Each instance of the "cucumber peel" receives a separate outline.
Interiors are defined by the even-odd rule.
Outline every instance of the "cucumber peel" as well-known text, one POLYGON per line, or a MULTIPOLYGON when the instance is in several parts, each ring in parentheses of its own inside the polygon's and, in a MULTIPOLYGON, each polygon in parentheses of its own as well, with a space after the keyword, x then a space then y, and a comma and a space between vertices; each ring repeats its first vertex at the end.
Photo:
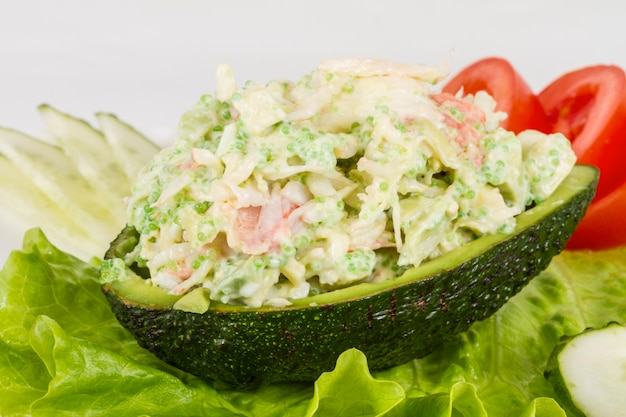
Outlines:
POLYGON ((605 327, 597 329, 590 328, 579 334, 564 338, 557 346, 551 355, 544 375, 553 386, 562 407, 568 411, 568 415, 579 417, 601 417, 625 415, 626 411, 626 326, 614 322, 605 327))
POLYGON ((267 307, 253 308, 210 303, 202 313, 173 307, 179 299, 147 294, 145 282, 146 272, 132 265, 134 273, 120 273, 117 281, 109 267, 120 264, 119 258, 133 249, 138 232, 127 227, 112 244, 102 265, 102 274, 108 278, 102 282, 102 288, 119 322, 134 335, 140 344, 168 363, 207 380, 244 390, 255 389, 271 382, 314 381, 321 373, 332 370, 340 353, 354 347, 365 353, 371 370, 389 368, 429 354, 455 335, 468 329, 472 323, 489 317, 549 264, 553 256, 561 252, 594 196, 599 172, 593 167, 578 165, 549 198, 518 216, 514 233, 484 236, 438 258, 411 269, 397 279, 378 284, 362 284, 302 299, 285 308, 267 307))

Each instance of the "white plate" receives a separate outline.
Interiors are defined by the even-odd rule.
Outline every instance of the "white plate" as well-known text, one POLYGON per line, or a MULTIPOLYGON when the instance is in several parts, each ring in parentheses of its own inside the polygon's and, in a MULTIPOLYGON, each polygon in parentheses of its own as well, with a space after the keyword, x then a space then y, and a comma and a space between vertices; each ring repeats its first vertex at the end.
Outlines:
MULTIPOLYGON (((589 2, 532 0, 513 2, 449 0, 441 1, 374 0, 252 1, 209 2, 189 0, 166 1, 130 0, 99 1, 63 0, 56 1, 0 0, 0 125, 35 134, 40 134, 43 128, 36 106, 45 102, 74 115, 91 120, 95 111, 113 112, 151 137, 162 142, 174 131, 179 117, 202 93, 213 93, 215 67, 226 61, 233 66, 240 82, 250 79, 261 82, 280 77, 296 78, 310 71, 324 58, 377 57, 400 61, 435 65, 450 56, 452 72, 482 57, 495 54, 508 58, 534 89, 538 90, 563 72, 591 64, 613 63, 626 68, 622 3, 596 2, 589 8, 589 2)), ((23 229, 6 218, 0 220, 0 263, 4 263, 9 251, 20 246, 23 229)))

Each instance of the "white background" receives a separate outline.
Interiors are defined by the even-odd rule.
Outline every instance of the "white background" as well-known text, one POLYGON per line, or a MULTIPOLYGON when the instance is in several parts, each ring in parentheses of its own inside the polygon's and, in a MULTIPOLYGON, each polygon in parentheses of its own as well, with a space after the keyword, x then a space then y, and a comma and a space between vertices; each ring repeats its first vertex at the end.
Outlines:
MULTIPOLYGON (((213 93, 215 67, 222 62, 232 64, 240 84, 249 79, 259 82, 285 77, 295 79, 313 69, 319 61, 330 58, 371 57, 421 64, 436 65, 450 56, 452 73, 480 58, 495 54, 507 58, 537 92, 562 73, 592 64, 609 63, 626 68, 626 8, 616 1, 538 0, 513 1, 479 0, 365 0, 263 1, 125 0, 90 1, 84 0, 0 0, 0 125, 35 134, 44 130, 36 109, 39 104, 48 103, 63 111, 91 121, 95 111, 111 111, 162 144, 175 132, 179 117, 202 93, 213 93)), ((0 219, 0 263, 4 262, 9 250, 20 247, 23 228, 12 224, 11 219, 0 219)))

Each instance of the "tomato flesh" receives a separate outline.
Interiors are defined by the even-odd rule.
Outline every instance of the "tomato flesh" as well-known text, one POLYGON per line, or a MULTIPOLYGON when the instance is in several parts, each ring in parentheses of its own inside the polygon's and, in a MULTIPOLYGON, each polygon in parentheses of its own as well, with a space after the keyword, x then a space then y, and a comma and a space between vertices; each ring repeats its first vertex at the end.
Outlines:
POLYGON ((520 75, 507 60, 497 57, 488 57, 480 60, 463 69, 445 84, 441 91, 445 93, 455 94, 462 89, 464 94, 474 94, 480 91, 485 91, 491 95, 496 102, 496 110, 505 112, 508 116, 501 124, 502 128, 518 133, 527 129, 534 129, 546 132, 550 127, 542 107, 537 97, 520 75))
POLYGON ((564 103, 564 107, 559 110, 559 114, 556 118, 552 131, 562 133, 569 138, 577 138, 582 132, 587 122, 590 110, 594 106, 595 98, 593 95, 584 95, 573 99, 570 103, 564 103))
POLYGON ((567 249, 589 249, 593 250, 606 249, 626 244, 626 219, 624 218, 626 211, 626 181, 613 191, 599 200, 592 203, 567 245, 567 249))
POLYGON ((568 244, 568 249, 600 249, 626 244, 626 221, 624 214, 626 207, 626 170, 623 166, 622 160, 626 152, 626 75, 621 68, 607 64, 587 67, 567 73, 558 78, 537 95, 551 125, 550 131, 562 133, 572 141, 572 148, 577 156, 577 162, 597 166, 600 170, 600 180, 594 201, 568 244))
POLYGON ((622 156, 626 151, 626 111, 626 75, 620 67, 600 65, 583 68, 563 75, 546 87, 538 96, 551 125, 550 131, 562 133, 571 140, 573 149, 580 163, 595 165, 601 170, 601 177, 597 192, 596 201, 607 195, 626 180, 626 172, 621 165, 622 156))

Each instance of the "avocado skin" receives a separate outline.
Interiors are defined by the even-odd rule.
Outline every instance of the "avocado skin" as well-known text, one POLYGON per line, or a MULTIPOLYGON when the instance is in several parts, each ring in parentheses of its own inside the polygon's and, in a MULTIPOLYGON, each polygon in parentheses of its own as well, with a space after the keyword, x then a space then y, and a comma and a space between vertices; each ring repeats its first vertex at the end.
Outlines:
POLYGON ((472 323, 489 317, 548 265, 553 257, 562 251, 595 194, 595 182, 576 194, 545 218, 487 248, 479 255, 427 277, 360 298, 319 306, 253 309, 211 308, 202 314, 152 307, 129 302, 109 283, 103 285, 103 290, 119 322, 134 335, 140 344, 168 363, 211 382, 240 390, 252 390, 273 382, 314 381, 323 372, 332 370, 339 355, 348 348, 357 348, 366 354, 370 370, 379 370, 402 364, 430 353, 457 334, 468 329, 472 323))

